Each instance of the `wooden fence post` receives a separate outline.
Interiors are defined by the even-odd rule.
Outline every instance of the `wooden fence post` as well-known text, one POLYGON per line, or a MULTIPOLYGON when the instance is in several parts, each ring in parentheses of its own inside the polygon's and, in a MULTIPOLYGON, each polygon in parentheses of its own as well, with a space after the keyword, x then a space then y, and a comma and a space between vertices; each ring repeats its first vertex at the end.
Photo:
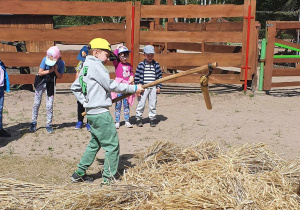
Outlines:
POLYGON ((135 4, 135 15, 134 20, 135 18, 134 27, 134 46, 133 51, 134 55, 133 64, 133 70, 135 74, 135 69, 137 68, 139 61, 139 57, 140 39, 140 28, 141 10, 141 3, 140 1, 136 1, 135 4))
POLYGON ((274 48, 276 32, 276 23, 272 21, 267 21, 268 33, 268 37, 266 51, 266 58, 264 74, 264 79, 263 90, 270 90, 272 85, 272 77, 274 53, 274 48))
MULTIPOLYGON (((252 76, 257 74, 256 50, 257 46, 255 46, 256 40, 257 39, 255 31, 256 30, 255 25, 255 16, 256 4, 256 0, 244 0, 244 11, 243 18, 244 16, 243 25, 243 31, 242 52, 241 71, 240 78, 241 80, 245 80, 246 77, 248 81, 249 80, 252 80, 252 76), (251 6, 250 17, 246 18, 244 18, 250 15, 248 14, 250 6, 251 6), (248 30, 248 23, 250 21, 250 27, 248 30), (247 75, 245 75, 245 70, 247 67, 247 75), (248 35, 247 33, 249 33, 249 37, 248 35), (247 31, 250 30, 249 32, 247 31)), ((247 81, 243 81, 245 85, 244 89, 246 90, 247 86, 247 81)))
MULTIPOLYGON (((132 14, 132 3, 131 1, 127 1, 126 4, 126 47, 129 49, 131 49, 132 43, 132 38, 131 40, 132 32, 132 17, 133 19, 132 14)), ((131 60, 131 58, 132 54, 130 54, 129 60, 131 60)))

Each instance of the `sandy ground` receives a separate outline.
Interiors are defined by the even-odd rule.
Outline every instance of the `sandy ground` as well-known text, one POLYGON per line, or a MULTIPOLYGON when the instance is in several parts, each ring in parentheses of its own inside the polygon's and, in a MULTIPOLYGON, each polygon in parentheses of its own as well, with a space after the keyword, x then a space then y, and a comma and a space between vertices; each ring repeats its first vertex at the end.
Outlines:
MULTIPOLYGON (((131 122, 135 124, 133 128, 125 128, 122 110, 122 125, 118 131, 121 149, 120 154, 120 170, 133 165, 131 160, 134 154, 143 150, 158 140, 166 140, 184 146, 188 146, 203 140, 217 141, 225 149, 242 144, 260 142, 266 143, 269 148, 285 159, 293 159, 300 158, 300 108, 300 88, 282 89, 273 89, 268 96, 263 92, 246 92, 240 91, 240 86, 230 85, 210 85, 210 92, 213 109, 207 111, 199 86, 195 84, 180 86, 176 84, 166 84, 158 98, 157 111, 159 124, 155 127, 150 127, 148 115, 148 107, 146 107, 144 115, 144 128, 136 127, 135 114, 136 101, 131 110, 131 122)), ((47 134, 45 127, 46 119, 45 96, 40 107, 38 122, 38 130, 34 133, 29 133, 34 93, 26 90, 12 91, 6 94, 3 119, 4 127, 12 134, 11 138, 0 138, 0 168, 2 172, 0 177, 22 179, 34 182, 49 182, 49 178, 55 183, 64 183, 69 182, 69 177, 74 170, 89 141, 90 134, 85 128, 76 131, 74 127, 77 121, 77 110, 76 100, 70 90, 70 84, 58 84, 54 102, 54 115, 53 122, 55 130, 54 134, 47 134), (41 174, 46 174, 48 178, 40 178, 41 174)), ((91 169, 95 174, 100 171, 103 163, 104 151, 100 150, 96 160, 91 169)), ((114 106, 109 110, 114 118, 114 106)))

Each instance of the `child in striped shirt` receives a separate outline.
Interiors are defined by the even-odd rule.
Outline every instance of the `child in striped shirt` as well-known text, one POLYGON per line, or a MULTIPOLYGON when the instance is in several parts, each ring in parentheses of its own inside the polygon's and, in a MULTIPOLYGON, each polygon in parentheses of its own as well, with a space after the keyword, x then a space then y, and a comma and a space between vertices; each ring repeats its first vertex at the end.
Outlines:
MULTIPOLYGON (((146 45, 143 50, 145 58, 142 62, 140 62, 136 70, 135 76, 134 80, 135 84, 140 84, 142 85, 147 84, 162 78, 162 72, 159 63, 154 60, 154 53, 155 55, 154 47, 150 45, 146 45)), ((147 98, 149 101, 149 112, 150 126, 155 128, 156 124, 156 113, 157 95, 160 91, 162 85, 161 83, 154 87, 146 88, 142 95, 138 97, 138 104, 136 110, 136 118, 138 127, 143 127, 142 119, 142 115, 144 111, 145 105, 147 98)))

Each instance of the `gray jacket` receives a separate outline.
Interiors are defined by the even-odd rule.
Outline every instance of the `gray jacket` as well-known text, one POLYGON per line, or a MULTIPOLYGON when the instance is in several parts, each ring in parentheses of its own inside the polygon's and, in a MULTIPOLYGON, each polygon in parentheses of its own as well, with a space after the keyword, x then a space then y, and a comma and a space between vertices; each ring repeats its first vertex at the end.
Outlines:
POLYGON ((99 114, 104 112, 109 111, 109 108, 112 104, 111 96, 110 92, 127 93, 135 93, 135 85, 130 85, 123 83, 119 83, 114 80, 111 80, 109 74, 108 70, 104 66, 102 61, 94 56, 88 55, 79 74, 79 76, 74 82, 71 86, 71 90, 76 97, 79 102, 86 108, 87 114, 99 114))

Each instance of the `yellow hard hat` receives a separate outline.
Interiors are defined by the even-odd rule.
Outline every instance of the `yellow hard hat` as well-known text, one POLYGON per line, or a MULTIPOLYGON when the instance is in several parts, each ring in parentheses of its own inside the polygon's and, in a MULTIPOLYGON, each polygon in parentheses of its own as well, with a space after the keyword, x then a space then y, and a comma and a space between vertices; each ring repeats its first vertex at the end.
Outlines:
POLYGON ((111 51, 111 47, 108 41, 104 39, 100 38, 96 38, 94 39, 89 43, 91 47, 91 49, 105 49, 111 51))
POLYGON ((110 51, 109 60, 113 61, 113 60, 117 59, 116 58, 114 54, 111 50, 111 46, 107 40, 100 38, 96 38, 92 40, 91 41, 89 44, 91 49, 101 49, 108 50, 110 51))

